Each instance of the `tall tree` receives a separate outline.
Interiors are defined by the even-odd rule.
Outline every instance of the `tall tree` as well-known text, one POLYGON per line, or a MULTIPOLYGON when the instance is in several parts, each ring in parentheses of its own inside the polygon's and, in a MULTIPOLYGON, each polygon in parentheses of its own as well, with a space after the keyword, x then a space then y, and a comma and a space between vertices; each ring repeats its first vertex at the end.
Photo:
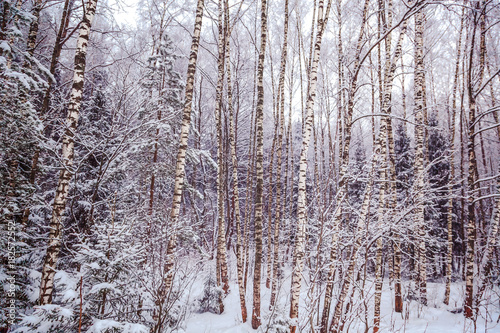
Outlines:
POLYGON ((242 317, 242 322, 246 322, 247 318, 247 312, 245 296, 246 292, 244 284, 243 241, 243 231, 241 222, 239 190, 238 171, 238 160, 236 152, 236 136, 237 120, 234 114, 233 99, 233 89, 231 73, 230 51, 231 31, 232 29, 229 25, 229 5, 228 0, 224 0, 225 25, 228 30, 226 36, 225 62, 227 67, 226 71, 227 91, 227 100, 229 112, 229 131, 230 139, 229 137, 231 155, 233 188, 232 201, 234 208, 234 217, 236 224, 237 242, 236 246, 237 266, 237 278, 239 290, 239 294, 242 317))
MULTIPOLYGON (((462 34, 464 23, 464 10, 463 8, 460 20, 459 36, 457 46, 457 55, 455 63, 455 68, 452 92, 452 104, 450 130, 450 152, 451 156, 450 161, 450 179, 453 183, 455 176, 454 159, 456 123, 457 95, 459 73, 462 44, 462 34)), ((447 223, 447 253, 446 276, 446 283, 444 300, 444 304, 449 304, 450 290, 452 270, 453 250, 453 195, 452 197, 453 190, 452 185, 449 185, 449 191, 450 197, 448 200, 447 223)))
POLYGON ((415 158, 416 186, 415 184, 416 198, 416 203, 414 227, 417 233, 418 253, 419 266, 418 273, 418 285, 420 302, 425 305, 427 304, 427 297, 426 284, 427 280, 426 269, 426 242, 425 244, 426 229, 424 221, 424 192, 423 194, 425 180, 424 159, 424 114, 425 78, 423 37, 424 31, 424 13, 422 8, 415 16, 415 64, 414 87, 415 92, 414 96, 415 108, 415 143, 416 147, 415 158))
POLYGON ((275 307, 277 293, 279 261, 279 244, 281 222, 283 209, 282 190, 281 176, 282 172, 282 161, 283 141, 284 127, 285 89, 284 83, 285 81, 285 74, 287 59, 288 37, 288 29, 289 15, 288 0, 285 0, 284 11, 285 11, 284 24, 284 35, 281 60, 278 89, 279 124, 277 144, 277 158, 276 201, 275 217, 273 243, 273 248, 274 252, 273 256, 272 277, 272 289, 270 303, 270 308, 275 307))
POLYGON ((482 23, 485 19, 486 11, 486 4, 482 1, 478 1, 472 10, 471 34, 469 48, 467 74, 466 80, 468 103, 469 103, 468 136, 467 147, 469 163, 468 167, 467 188, 468 192, 467 213, 467 237, 466 270, 465 275, 466 289, 464 311, 465 317, 472 318, 474 314, 474 275, 476 256, 476 206, 475 206, 477 195, 476 190, 478 186, 477 182, 478 178, 477 162, 475 148, 475 139, 480 130, 475 131, 478 126, 476 119, 477 115, 477 96, 476 87, 481 87, 484 74, 485 64, 486 46, 485 29, 482 23), (476 37, 478 25, 481 26, 479 45, 480 44, 478 64, 478 81, 473 83, 474 79, 473 67, 475 67, 475 59, 476 37))
POLYGON ((334 277, 336 269, 337 249, 339 238, 339 232, 342 215, 342 206, 347 194, 347 172, 349 160, 349 156, 351 137, 352 117, 354 106, 354 97, 357 87, 358 74, 362 63, 361 58, 361 52, 363 45, 364 34, 368 13, 369 0, 365 0, 362 15, 362 19, 356 46, 356 54, 354 64, 354 71, 355 75, 351 78, 346 111, 341 128, 342 134, 342 144, 339 148, 340 168, 337 192, 337 208, 333 217, 333 223, 334 233, 332 236, 332 242, 330 254, 327 283, 325 290, 325 295, 324 299, 321 323, 321 333, 327 332, 328 328, 328 321, 330 314, 330 309, 332 298, 334 277))
POLYGON ((176 160, 175 177, 172 205, 169 222, 174 228, 174 232, 170 237, 167 248, 167 262, 165 266, 165 272, 166 276, 163 287, 164 293, 168 292, 172 285, 174 273, 173 271, 177 241, 177 237, 176 230, 178 222, 182 195, 184 189, 185 171, 186 155, 191 118, 194 84, 198 52, 202 22, 204 5, 204 0, 198 0, 197 4, 195 21, 187 72, 184 102, 184 106, 180 136, 179 146, 176 160))
MULTIPOLYGON (((225 56, 228 36, 228 26, 224 24, 223 19, 224 6, 222 0, 219 0, 218 21, 218 74, 216 92, 215 111, 217 139, 217 166, 217 198, 218 220, 217 255, 217 281, 226 295, 229 289, 228 281, 226 245, 225 219, 224 212, 224 171, 225 173, 224 158, 223 136, 222 127, 222 114, 223 92, 224 80, 225 56)), ((224 311, 223 299, 220 299, 220 314, 224 311)))
POLYGON ((62 166, 55 195, 51 219, 48 246, 42 270, 39 302, 41 305, 50 304, 52 300, 55 270, 61 246, 61 238, 62 220, 69 190, 69 182, 74 172, 73 168, 74 154, 74 137, 77 129, 79 113, 83 94, 84 79, 87 51, 89 41, 90 31, 96 10, 97 4, 97 0, 89 0, 86 6, 83 19, 80 25, 79 33, 75 55, 73 81, 67 115, 66 122, 66 127, 63 135, 61 160, 62 166))
POLYGON ((254 269, 253 292, 252 323, 252 327, 256 329, 261 325, 260 310, 261 297, 260 288, 262 257, 263 218, 262 214, 263 208, 263 150, 263 120, 264 98, 264 87, 263 83, 264 69, 264 64, 267 40, 267 0, 261 0, 261 27, 260 48, 258 60, 257 75, 257 100, 255 116, 256 122, 256 180, 254 230, 255 228, 255 260, 254 269))
POLYGON ((305 254, 305 241, 307 221, 306 187, 307 167, 307 159, 311 134, 313 125, 313 116, 316 93, 318 70, 322 39, 328 20, 332 0, 328 0, 326 9, 324 14, 324 0, 318 1, 317 28, 316 37, 310 70, 308 94, 306 106, 306 117, 303 121, 304 127, 299 165, 298 191, 297 208, 297 225, 296 240, 293 261, 293 269, 291 287, 290 319, 294 320, 290 327, 291 333, 295 333, 297 328, 297 323, 299 311, 299 299, 301 287, 301 280, 305 254))

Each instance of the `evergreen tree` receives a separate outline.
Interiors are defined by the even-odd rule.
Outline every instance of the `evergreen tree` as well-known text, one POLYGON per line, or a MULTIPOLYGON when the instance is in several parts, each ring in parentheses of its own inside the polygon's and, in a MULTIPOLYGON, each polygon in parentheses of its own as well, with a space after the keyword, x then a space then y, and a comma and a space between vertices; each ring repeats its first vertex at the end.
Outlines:
POLYGON ((40 62, 28 53, 23 51, 26 39, 24 32, 33 17, 15 1, 2 1, 0 5, 1 16, 0 21, 0 286, 0 331, 7 330, 15 324, 19 318, 16 314, 31 308, 34 304, 32 284, 34 278, 31 270, 31 266, 36 257, 36 242, 32 241, 32 229, 22 222, 23 208, 32 203, 32 194, 36 189, 30 180, 31 159, 36 148, 41 142, 42 126, 30 94, 34 95, 46 86, 47 71, 40 62))
POLYGON ((430 227, 429 232, 429 249, 434 259, 431 263, 433 276, 435 278, 444 274, 447 234, 447 221, 446 219, 447 213, 448 188, 450 169, 450 164, 448 158, 449 143, 447 138, 440 129, 436 113, 432 113, 429 117, 428 122, 428 152, 427 150, 429 165, 428 170, 430 197, 425 212, 425 219, 430 227))
POLYGON ((406 126, 401 123, 396 126, 395 144, 396 164, 397 187, 400 201, 408 196, 408 191, 411 187, 413 183, 414 154, 413 149, 411 146, 411 140, 407 132, 406 126))

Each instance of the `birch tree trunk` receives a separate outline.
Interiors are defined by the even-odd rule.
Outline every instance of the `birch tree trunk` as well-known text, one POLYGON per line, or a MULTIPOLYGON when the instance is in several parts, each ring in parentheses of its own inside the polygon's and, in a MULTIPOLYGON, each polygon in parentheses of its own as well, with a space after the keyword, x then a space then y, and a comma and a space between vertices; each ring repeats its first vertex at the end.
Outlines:
MULTIPOLYGON (((333 225, 332 246, 330 254, 330 262, 324 301, 321 323, 321 333, 327 332, 333 288, 333 282, 335 274, 339 227, 342 217, 342 205, 347 193, 347 181, 346 177, 347 173, 351 135, 352 116, 354 107, 354 96, 357 89, 357 74, 351 79, 347 107, 347 113, 344 117, 343 127, 339 125, 338 131, 342 133, 342 143, 339 147, 339 162, 340 166, 339 177, 339 183, 337 191, 337 207, 333 219, 333 225)), ((356 56, 354 62, 354 73, 358 73, 359 66, 361 65, 361 52, 363 39, 367 17, 368 7, 370 0, 365 0, 363 9, 362 20, 357 42, 356 51, 356 56)))
MULTIPOLYGON (((55 41, 50 64, 50 73, 53 75, 55 71, 63 45, 63 40, 65 40, 69 23, 69 19, 71 11, 72 1, 70 5, 70 0, 65 0, 63 11, 57 36, 55 41)), ((49 80, 47 89, 46 89, 39 114, 43 121, 44 118, 49 107, 50 98, 50 94, 53 84, 52 80, 49 80)), ((32 164, 30 172, 30 179, 29 177, 30 184, 35 184, 37 172, 38 172, 38 166, 40 155, 40 148, 38 147, 35 151, 32 160, 32 164)), ((26 226, 30 213, 31 209, 30 207, 26 207, 23 214, 22 220, 22 224, 26 226)), ((28 41, 28 49, 31 50, 30 46, 33 39, 28 41)), ((32 44, 32 50, 34 50, 34 44, 32 44)))
POLYGON ((293 269, 291 287, 291 294, 290 317, 292 321, 290 332, 295 333, 298 324, 299 300, 300 295, 302 271, 304 263, 306 230, 307 220, 306 186, 307 158, 313 122, 313 116, 317 82, 317 75, 322 38, 323 33, 326 27, 331 6, 332 0, 328 1, 325 14, 323 14, 324 0, 318 2, 317 26, 316 41, 314 47, 313 58, 310 70, 308 96, 306 106, 306 113, 301 152, 299 163, 298 195, 297 208, 297 227, 296 240, 293 263, 293 269))
POLYGON ((177 239, 176 230, 176 226, 178 222, 180 207, 184 184, 185 174, 185 162, 191 118, 194 83, 198 51, 203 14, 204 0, 198 0, 197 5, 195 22, 188 67, 187 72, 183 116, 180 134, 180 139, 176 162, 174 191, 171 211, 169 221, 174 228, 173 234, 170 237, 167 248, 167 260, 164 273, 166 276, 163 287, 163 297, 172 285, 174 273, 173 270, 177 239))
POLYGON ((281 181, 282 163, 283 138, 285 117, 284 119, 285 98, 284 89, 285 74, 287 59, 287 49, 288 27, 289 18, 288 7, 288 0, 285 0, 284 34, 283 45, 281 57, 281 64, 278 88, 279 125, 277 145, 277 177, 276 182, 277 186, 276 191, 276 205, 274 231, 274 245, 272 277, 272 286, 270 304, 270 310, 274 307, 276 300, 278 281, 279 257, 279 246, 280 228, 283 206, 283 202, 281 198, 282 185, 281 181))
MULTIPOLYGON (((385 196, 386 185, 384 183, 388 176, 389 170, 392 177, 390 187, 392 197, 389 201, 392 209, 391 215, 394 215, 394 210, 397 202, 395 183, 395 162, 391 157, 387 155, 387 146, 389 147, 391 155, 394 156, 394 142, 392 134, 392 123, 390 118, 392 95, 392 88, 397 62, 401 56, 402 50, 401 46, 408 22, 404 21, 402 28, 396 47, 393 60, 387 46, 386 47, 386 60, 384 80, 383 103, 382 113, 386 115, 380 122, 380 132, 375 156, 381 161, 377 164, 380 169, 379 176, 381 183, 379 195, 379 204, 378 219, 379 230, 383 228, 386 215, 384 211, 387 206, 385 196), (388 167, 387 161, 390 165, 390 170, 388 167)), ((375 298, 374 333, 378 332, 380 323, 380 306, 383 280, 382 271, 382 259, 383 241, 380 236, 377 240, 376 271, 375 298)), ((399 242, 396 238, 395 247, 396 247, 395 264, 395 274, 396 278, 395 302, 396 312, 402 312, 402 306, 400 276, 400 257, 399 242)))
MULTIPOLYGON (((372 199, 376 161, 374 154, 368 183, 363 196, 363 200, 357 225, 355 242, 349 264, 346 278, 342 287, 339 298, 336 305, 330 328, 330 332, 335 333, 338 331, 338 325, 340 324, 342 311, 344 302, 348 293, 353 276, 359 250, 363 241, 363 235, 362 231, 366 229, 366 223, 369 212, 371 197, 372 199)), ((327 332, 328 330, 327 322, 322 323, 321 332, 327 332)))
MULTIPOLYGON (((218 197, 217 201, 218 213, 218 227, 217 250, 218 276, 220 276, 220 281, 218 281, 222 287, 224 294, 227 294, 229 289, 227 265, 226 240, 224 205, 224 194, 225 184, 224 176, 225 172, 224 161, 224 152, 222 126, 222 112, 223 94, 225 50, 228 27, 224 27, 224 23, 222 17, 224 9, 222 0, 219 0, 218 25, 218 75, 216 91, 215 113, 217 137, 217 153, 218 157, 217 166, 217 191, 218 197)), ((223 299, 221 297, 219 304, 220 314, 224 311, 223 299)))
POLYGON ((74 148, 74 136, 76 132, 83 91, 87 49, 92 22, 95 14, 97 4, 97 0, 89 0, 80 27, 75 54, 73 81, 66 122, 66 127, 62 141, 62 168, 60 173, 53 206, 52 216, 50 222, 50 231, 47 251, 43 265, 42 272, 39 301, 40 305, 51 304, 52 300, 53 289, 55 270, 61 246, 61 238, 62 220, 69 190, 69 183, 73 174, 74 148))
MULTIPOLYGON (((455 177, 454 159, 455 139, 456 100, 460 63, 462 43, 462 34, 464 22, 464 11, 462 10, 457 48, 457 56, 455 64, 455 72, 452 93, 452 112, 450 128, 451 137, 450 140, 450 177, 452 183, 455 177)), ((444 300, 444 304, 448 305, 449 303, 452 270, 453 248, 453 205, 453 197, 452 199, 453 189, 451 184, 449 187, 449 192, 450 198, 448 199, 447 222, 447 250, 446 273, 446 286, 444 300)))
MULTIPOLYGON (((267 255, 266 288, 270 288, 272 271, 272 249, 273 241, 272 243, 273 227, 272 221, 273 219, 272 209, 273 201, 273 170, 274 154, 276 147, 277 133, 279 124, 279 119, 275 115, 275 128, 271 150, 269 162, 268 173, 269 184, 268 185, 268 228, 267 237, 268 235, 267 244, 267 255)), ((273 96, 274 94, 274 84, 272 84, 273 88, 273 96)), ((278 104, 275 109, 279 108, 278 104)), ((271 73, 273 71, 271 65, 271 73)), ((279 90, 278 93, 279 96, 279 90)))
POLYGON ((236 257, 237 255, 237 276, 238 282, 240 303, 242 316, 242 322, 246 322, 247 318, 247 314, 243 273, 242 233, 239 196, 238 179, 238 162, 236 154, 236 140, 235 131, 237 124, 234 115, 232 93, 230 53, 230 39, 231 31, 229 28, 229 7, 228 0, 225 0, 224 4, 225 14, 225 25, 228 30, 226 37, 225 61, 227 67, 226 72, 227 90, 227 94, 229 113, 230 136, 229 140, 230 144, 232 168, 233 192, 233 196, 232 200, 234 207, 234 216, 237 232, 236 257))
MULTIPOLYGON (((250 122, 251 126, 249 138, 249 146, 248 153, 249 159, 247 169, 247 182, 245 201, 245 221, 243 231, 243 238, 242 242, 245 251, 244 256, 242 260, 244 264, 243 284, 246 291, 248 277, 249 257, 249 227, 251 215, 251 201, 250 199, 253 195, 254 167, 255 169, 255 158, 256 134, 255 136, 256 128, 256 120, 253 113, 252 113, 250 122)), ((255 88, 253 90, 255 93, 255 88)))
POLYGON ((33 17, 28 34, 27 47, 27 52, 32 56, 33 56, 36 45, 36 41, 38 33, 39 27, 39 18, 42 7, 42 1, 40 0, 36 0, 33 5, 33 7, 31 13, 33 17))
MULTIPOLYGON (((467 150, 469 158, 468 175, 468 209, 466 265, 465 279, 466 281, 466 289, 464 311, 465 318, 472 318, 474 313, 473 309, 474 291, 475 250, 476 234, 475 206, 476 192, 477 186, 476 182, 478 173, 475 149, 476 123, 476 94, 473 81, 473 75, 475 40, 478 21, 484 19, 485 12, 482 7, 484 5, 482 1, 478 1, 473 11, 472 18, 472 34, 470 44, 469 61, 467 71, 467 91, 469 103, 469 118, 467 150)), ((481 21, 480 53, 479 56, 479 78, 476 86, 481 87, 485 64, 485 56, 486 50, 484 30, 481 21)))
POLYGON ((255 231, 255 258, 254 269, 253 292, 252 323, 252 328, 256 329, 261 325, 260 310, 260 287, 262 259, 262 246, 263 218, 262 214, 263 208, 263 124, 264 93, 263 78, 265 55, 267 40, 267 0, 261 0, 261 31, 260 50, 258 59, 257 78, 257 94, 256 117, 256 186, 254 227, 255 231))
POLYGON ((416 184, 415 188, 416 194, 415 220, 414 225, 418 235, 418 257, 419 261, 418 278, 418 286, 420 297, 420 302, 425 305, 427 304, 426 287, 427 276, 426 275, 426 242, 425 244, 426 229, 424 221, 424 201, 423 194, 425 177, 424 170, 424 96, 425 84, 424 79, 425 75, 423 57, 423 47, 424 17, 422 8, 415 16, 415 65, 414 84, 415 94, 414 98, 415 102, 415 139, 416 145, 415 160, 416 184))

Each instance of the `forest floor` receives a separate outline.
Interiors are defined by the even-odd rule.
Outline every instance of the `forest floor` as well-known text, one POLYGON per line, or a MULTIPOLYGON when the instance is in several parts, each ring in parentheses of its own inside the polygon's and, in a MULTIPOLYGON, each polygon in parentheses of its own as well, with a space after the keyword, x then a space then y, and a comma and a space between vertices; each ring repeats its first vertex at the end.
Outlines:
MULTIPOLYGON (((499 289, 484 296, 490 303, 481 305, 475 328, 472 321, 464 319, 462 308, 465 291, 465 283, 453 283, 451 287, 450 306, 444 305, 443 300, 445 287, 444 283, 428 283, 428 306, 423 306, 415 300, 410 300, 407 296, 404 302, 404 310, 402 314, 395 313, 393 301, 394 289, 386 282, 383 288, 381 306, 381 323, 380 332, 432 333, 483 332, 493 333, 500 332, 500 306, 499 289)), ((290 277, 288 273, 280 289, 279 304, 273 317, 268 309, 271 291, 262 284, 261 291, 261 310, 262 326, 257 330, 253 330, 251 326, 252 304, 252 288, 250 280, 247 289, 247 303, 248 319, 246 323, 241 323, 241 314, 237 283, 230 283, 230 292, 224 300, 225 310, 221 315, 208 312, 202 313, 194 311, 186 313, 184 325, 176 332, 197 333, 227 333, 266 332, 270 333, 286 331, 289 301, 290 277)), ((344 328, 344 332, 365 332, 367 325, 372 332, 373 316, 373 280, 365 285, 365 296, 366 302, 361 302, 359 295, 353 297, 351 317, 347 318, 344 328)), ((303 282, 303 291, 300 302, 300 332, 312 332, 308 317, 314 305, 316 309, 313 321, 317 323, 318 304, 310 305, 313 301, 308 297, 305 285, 310 285, 303 282)), ((196 309, 196 304, 203 292, 203 281, 196 281, 193 285, 187 302, 191 303, 191 309, 196 309)), ((409 283, 403 283, 403 295, 408 295, 409 283)), ((235 281, 235 276, 229 281, 235 281)))

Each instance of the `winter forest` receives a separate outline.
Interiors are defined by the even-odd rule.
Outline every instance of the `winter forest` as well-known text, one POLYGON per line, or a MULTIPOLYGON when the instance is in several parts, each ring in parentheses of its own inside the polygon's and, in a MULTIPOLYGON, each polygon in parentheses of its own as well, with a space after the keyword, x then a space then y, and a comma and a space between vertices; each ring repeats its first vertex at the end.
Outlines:
POLYGON ((500 1, 494 0, 60 0, 0 0, 0 332, 123 333, 203 332, 320 333, 361 332, 500 332, 500 1))

